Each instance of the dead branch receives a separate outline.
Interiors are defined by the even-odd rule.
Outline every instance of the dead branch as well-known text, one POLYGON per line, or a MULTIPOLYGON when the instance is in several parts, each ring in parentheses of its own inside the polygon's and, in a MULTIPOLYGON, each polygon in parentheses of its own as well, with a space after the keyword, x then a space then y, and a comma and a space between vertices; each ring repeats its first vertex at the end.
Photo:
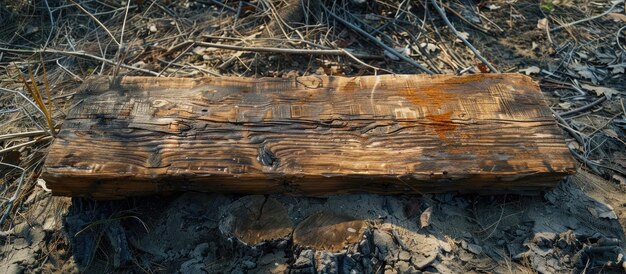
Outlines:
MULTIPOLYGON (((277 53, 281 54, 316 55, 326 55, 345 56, 349 57, 345 49, 334 50, 330 49, 294 49, 284 48, 262 47, 251 47, 221 44, 207 42, 195 41, 190 40, 185 43, 194 43, 195 45, 199 45, 207 47, 217 48, 230 50, 241 51, 256 52, 277 53)), ((349 53, 352 55, 359 58, 368 59, 382 59, 382 56, 365 54, 357 53, 349 53)))

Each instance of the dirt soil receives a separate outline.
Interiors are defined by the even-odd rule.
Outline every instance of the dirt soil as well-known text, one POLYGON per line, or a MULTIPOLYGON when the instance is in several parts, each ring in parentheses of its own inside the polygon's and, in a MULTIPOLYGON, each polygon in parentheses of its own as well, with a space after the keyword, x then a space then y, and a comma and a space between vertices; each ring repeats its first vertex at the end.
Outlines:
POLYGON ((25 1, 3 2, 0 6, 0 71, 0 152, 0 174, 1 214, 7 212, 0 223, 0 273, 486 273, 626 273, 626 115, 623 100, 626 88, 626 18, 623 1, 443 1, 447 16, 459 32, 499 71, 527 73, 540 83, 575 158, 580 161, 580 172, 563 180, 554 190, 524 194, 478 195, 453 193, 385 196, 362 193, 321 197, 300 197, 277 195, 226 195, 214 193, 184 193, 110 201, 96 201, 80 198, 54 197, 38 177, 47 144, 54 138, 47 136, 45 114, 22 98, 30 98, 24 83, 39 85, 43 100, 52 99, 51 119, 59 126, 71 104, 72 89, 90 75, 142 75, 192 77, 223 75, 257 77, 287 77, 316 74, 357 75, 380 73, 425 73, 419 68, 401 60, 352 28, 329 18, 330 11, 339 14, 435 73, 489 73, 488 69, 440 17, 429 1, 250 1, 133 1, 128 5, 114 1, 45 1, 35 4, 25 1), (247 49, 232 50, 220 48, 219 43, 244 47, 352 49, 360 58, 343 55, 288 54, 247 49), (125 25, 123 46, 117 46, 112 37, 119 37, 125 25), (21 81, 18 75, 27 77, 30 68, 34 79, 21 81), (187 43, 201 38, 206 44, 187 43), (43 92, 49 81, 51 95, 43 92), (19 138, 8 135, 27 132, 19 138))

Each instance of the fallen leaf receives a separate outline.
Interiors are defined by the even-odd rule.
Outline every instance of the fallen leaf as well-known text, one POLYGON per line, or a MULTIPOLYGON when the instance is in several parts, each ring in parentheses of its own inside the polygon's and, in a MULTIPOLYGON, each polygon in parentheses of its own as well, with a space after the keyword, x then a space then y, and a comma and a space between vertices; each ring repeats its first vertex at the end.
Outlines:
POLYGON ((565 103, 561 103, 557 104, 563 109, 566 110, 571 108, 572 104, 568 102, 563 102, 565 103))
POLYGON ((535 74, 541 72, 541 69, 539 67, 535 66, 531 66, 524 69, 520 69, 519 72, 523 72, 527 75, 535 74))
POLYGON ((598 80, 596 76, 592 71, 590 67, 584 64, 578 63, 573 63, 568 66, 573 69, 581 76, 587 79, 590 79, 594 84, 598 82, 598 80))
POLYGON ((430 43, 421 43, 420 46, 420 48, 425 49, 427 53, 434 52, 439 48, 435 45, 430 43))
POLYGON ((424 228, 430 225, 430 219, 432 212, 432 207, 433 206, 429 207, 420 215, 420 224, 421 228, 424 228))
POLYGON ((546 29, 548 23, 547 18, 542 18, 544 19, 539 19, 537 24, 537 28, 540 29, 546 29))
POLYGON ((581 87, 588 90, 592 90, 596 92, 597 96, 601 96, 604 95, 608 98, 606 99, 611 99, 612 96, 615 95, 619 94, 619 91, 611 88, 601 87, 584 84, 582 84, 581 87))
POLYGON ((595 79, 595 75, 589 70, 580 70, 576 72, 581 76, 587 79, 595 79))

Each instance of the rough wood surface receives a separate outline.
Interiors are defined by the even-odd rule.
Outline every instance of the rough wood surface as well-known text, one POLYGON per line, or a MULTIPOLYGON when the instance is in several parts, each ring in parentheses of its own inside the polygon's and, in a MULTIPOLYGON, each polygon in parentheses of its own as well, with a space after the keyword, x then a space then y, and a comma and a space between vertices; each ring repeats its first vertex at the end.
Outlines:
POLYGON ((416 193, 450 191, 537 190, 553 186, 565 175, 575 172, 575 164, 537 84, 528 77, 516 74, 484 74, 463 76, 390 75, 355 77, 301 77, 289 79, 265 78, 203 78, 199 79, 130 77, 119 78, 112 82, 103 78, 88 81, 74 97, 75 107, 70 110, 58 137, 50 148, 43 175, 54 195, 65 195, 110 198, 183 190, 214 191, 236 193, 285 193, 314 195, 361 191, 384 193, 416 193))

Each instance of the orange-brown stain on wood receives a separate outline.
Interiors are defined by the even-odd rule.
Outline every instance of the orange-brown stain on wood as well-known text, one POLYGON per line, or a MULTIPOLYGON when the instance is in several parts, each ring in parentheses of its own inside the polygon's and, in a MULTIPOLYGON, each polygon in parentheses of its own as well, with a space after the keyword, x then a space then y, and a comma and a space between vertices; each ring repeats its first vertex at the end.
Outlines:
POLYGON ((438 135, 440 140, 446 139, 446 134, 450 131, 454 130, 457 126, 452 122, 451 117, 452 112, 447 112, 439 114, 429 114, 425 117, 433 123, 431 124, 438 135))
POLYGON ((360 87, 360 85, 354 80, 350 80, 352 81, 348 81, 345 85, 341 87, 340 91, 345 92, 353 92, 357 91, 360 87))
POLYGON ((457 94, 448 93, 440 87, 427 85, 415 88, 410 87, 403 90, 406 95, 406 99, 415 105, 425 107, 427 110, 426 118, 432 122, 434 122, 431 125, 438 135, 440 140, 445 140, 447 132, 454 130, 457 126, 451 121, 452 111, 450 111, 439 113, 446 104, 454 105, 458 100, 457 94))
POLYGON ((408 87, 403 89, 402 91, 405 95, 406 99, 413 104, 419 106, 426 106, 430 108, 439 108, 444 105, 448 103, 452 103, 458 100, 457 95, 443 91, 441 87, 429 86, 421 86, 419 87, 408 87))

